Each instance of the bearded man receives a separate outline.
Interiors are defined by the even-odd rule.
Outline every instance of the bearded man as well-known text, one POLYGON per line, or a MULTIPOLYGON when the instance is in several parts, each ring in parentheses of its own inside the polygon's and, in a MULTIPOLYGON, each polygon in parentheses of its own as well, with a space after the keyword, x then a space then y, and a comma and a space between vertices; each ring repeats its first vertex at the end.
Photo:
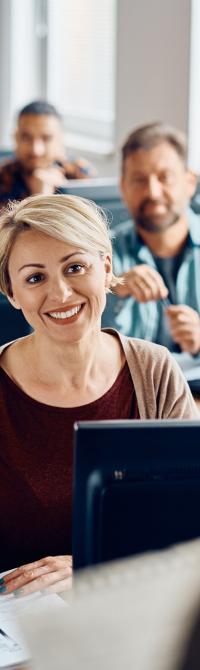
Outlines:
POLYGON ((188 206, 196 188, 196 177, 187 166, 187 145, 185 136, 180 131, 159 122, 140 127, 130 134, 122 149, 122 166, 121 189, 124 200, 131 214, 131 220, 121 223, 114 231, 114 270, 117 275, 124 278, 124 284, 117 285, 115 295, 108 296, 108 304, 103 323, 104 326, 112 325, 125 334, 149 340, 166 346, 178 356, 182 351, 198 357, 200 349, 200 217, 188 206))

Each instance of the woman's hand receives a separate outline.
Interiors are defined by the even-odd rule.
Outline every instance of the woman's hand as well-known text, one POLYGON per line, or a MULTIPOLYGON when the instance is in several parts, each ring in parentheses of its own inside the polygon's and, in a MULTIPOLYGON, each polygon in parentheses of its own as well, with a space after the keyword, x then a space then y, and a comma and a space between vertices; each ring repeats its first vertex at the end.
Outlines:
POLYGON ((24 596, 32 593, 36 591, 44 591, 48 593, 63 591, 71 586, 72 568, 72 557, 67 555, 65 556, 46 557, 37 561, 22 566, 6 574, 0 581, 0 595, 6 595, 12 593, 17 596, 24 596))

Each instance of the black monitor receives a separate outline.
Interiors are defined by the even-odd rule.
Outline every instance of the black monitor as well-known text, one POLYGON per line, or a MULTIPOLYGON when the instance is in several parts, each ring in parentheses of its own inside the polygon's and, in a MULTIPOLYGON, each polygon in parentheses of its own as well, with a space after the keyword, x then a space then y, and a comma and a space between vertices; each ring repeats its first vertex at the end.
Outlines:
POLYGON ((129 420, 119 421, 80 422, 75 425, 74 491, 73 498, 73 552, 74 570, 118 558, 151 550, 158 550, 175 543, 189 540, 200 536, 200 421, 152 421, 129 420))
POLYGON ((67 186, 59 189, 60 193, 75 195, 94 201, 98 206, 105 210, 105 212, 112 227, 129 219, 130 218, 130 214, 122 200, 119 185, 119 181, 117 177, 107 177, 103 178, 90 178, 78 180, 69 180, 67 186))
MULTIPOLYGON (((191 380, 187 380, 188 385, 189 385, 191 391, 194 396, 199 397, 200 395, 200 379, 193 379, 191 380)), ((187 379, 187 375, 186 378, 187 379)))

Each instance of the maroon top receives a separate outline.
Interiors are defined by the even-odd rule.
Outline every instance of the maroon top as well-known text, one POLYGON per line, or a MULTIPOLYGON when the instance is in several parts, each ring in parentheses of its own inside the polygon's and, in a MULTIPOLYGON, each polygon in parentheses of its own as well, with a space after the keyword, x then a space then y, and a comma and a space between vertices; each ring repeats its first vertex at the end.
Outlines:
POLYGON ((0 463, 0 571, 8 569, 50 555, 62 555, 71 553, 72 474, 73 428, 74 421, 139 418, 138 408, 134 388, 127 362, 112 387, 100 398, 84 406, 68 408, 53 407, 34 400, 20 389, 0 367, 0 430, 1 440, 0 463))

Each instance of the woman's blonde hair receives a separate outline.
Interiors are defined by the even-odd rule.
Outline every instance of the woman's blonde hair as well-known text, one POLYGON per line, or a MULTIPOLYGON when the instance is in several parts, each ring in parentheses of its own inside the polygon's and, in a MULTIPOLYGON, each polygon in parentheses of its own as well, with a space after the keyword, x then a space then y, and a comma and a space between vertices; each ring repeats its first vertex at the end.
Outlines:
MULTIPOLYGON (((8 267, 10 254, 15 241, 19 234, 28 230, 35 230, 74 246, 78 246, 87 251, 94 252, 99 252, 103 258, 108 253, 112 260, 112 248, 106 216, 103 211, 92 202, 76 196, 60 194, 47 195, 37 195, 29 197, 19 202, 10 203, 3 212, 0 217, 0 290, 7 295, 12 295, 12 291, 11 286, 8 267)), ((114 275, 112 275, 110 289, 114 288, 118 281, 114 275)))

